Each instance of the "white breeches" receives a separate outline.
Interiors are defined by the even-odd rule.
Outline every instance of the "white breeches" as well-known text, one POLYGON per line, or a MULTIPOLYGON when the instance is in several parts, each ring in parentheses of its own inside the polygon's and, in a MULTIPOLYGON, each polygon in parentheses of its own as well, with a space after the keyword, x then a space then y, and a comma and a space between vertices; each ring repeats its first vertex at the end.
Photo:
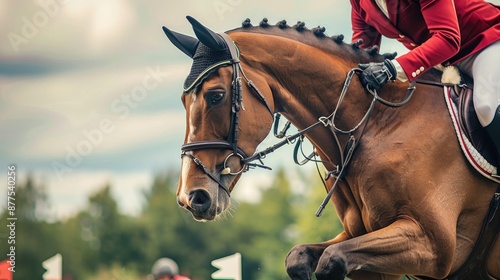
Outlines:
POLYGON ((480 52, 476 57, 472 66, 472 75, 474 82, 473 96, 474 106, 480 122, 483 127, 489 125, 492 121, 495 115, 497 109, 500 104, 500 41, 497 41, 480 52))

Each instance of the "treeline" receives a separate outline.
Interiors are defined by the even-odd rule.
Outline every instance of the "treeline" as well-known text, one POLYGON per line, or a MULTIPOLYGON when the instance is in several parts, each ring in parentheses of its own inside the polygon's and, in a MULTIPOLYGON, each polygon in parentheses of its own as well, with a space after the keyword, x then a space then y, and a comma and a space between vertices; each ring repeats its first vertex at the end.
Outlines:
MULTIPOLYGON (((207 280, 216 269, 210 265, 211 261, 238 252, 242 255, 243 280, 276 279, 288 279, 284 267, 285 256, 294 244, 324 241, 331 238, 342 230, 331 204, 319 219, 314 214, 325 194, 325 190, 316 174, 294 176, 293 186, 305 185, 305 191, 297 192, 293 190, 292 183, 284 170, 278 170, 269 186, 254 186, 262 189, 262 200, 255 204, 233 199, 233 208, 224 218, 214 222, 202 223, 194 221, 189 213, 177 206, 175 194, 179 172, 172 172, 157 175, 152 185, 144 194, 144 207, 138 216, 128 216, 119 212, 116 199, 111 195, 111 186, 107 185, 88 198, 87 206, 76 215, 63 221, 53 222, 44 221, 42 213, 50 206, 43 186, 36 185, 31 177, 17 187, 16 200, 17 215, 16 234, 16 265, 15 280, 40 280, 45 272, 41 262, 60 252, 63 257, 63 275, 65 280, 99 280, 118 279, 145 280, 155 260, 161 257, 169 257, 177 261, 183 274, 195 280, 207 280)), ((7 242, 8 228, 1 228, 0 233, 0 260, 7 259, 8 249, 7 242)), ((7 211, 3 209, 0 216, 2 221, 6 221, 7 211)))

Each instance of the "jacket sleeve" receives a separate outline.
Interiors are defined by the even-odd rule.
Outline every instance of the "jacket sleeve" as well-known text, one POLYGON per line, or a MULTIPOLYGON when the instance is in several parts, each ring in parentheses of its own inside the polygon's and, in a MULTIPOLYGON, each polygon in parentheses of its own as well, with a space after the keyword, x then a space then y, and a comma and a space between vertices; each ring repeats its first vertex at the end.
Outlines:
POLYGON ((454 0, 419 0, 420 4, 421 12, 425 21, 431 37, 421 45, 415 48, 406 54, 401 56, 396 59, 405 72, 410 81, 414 80, 419 75, 437 64, 444 63, 458 53, 460 48, 461 35, 454 3, 454 0))
POLYGON ((360 45, 360 48, 368 49, 376 45, 380 47, 381 41, 381 34, 373 27, 367 24, 364 20, 360 13, 361 12, 358 1, 354 0, 351 0, 351 17, 352 29, 353 33, 352 36, 352 42, 356 42, 361 39, 363 40, 363 44, 360 45))

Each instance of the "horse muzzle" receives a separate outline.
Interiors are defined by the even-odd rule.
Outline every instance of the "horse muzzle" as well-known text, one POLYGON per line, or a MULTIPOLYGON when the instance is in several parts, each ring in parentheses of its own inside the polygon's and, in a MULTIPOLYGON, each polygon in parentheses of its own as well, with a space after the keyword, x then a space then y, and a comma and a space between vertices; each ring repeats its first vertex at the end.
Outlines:
POLYGON ((213 220, 225 210, 229 206, 230 202, 229 196, 224 192, 217 192, 213 194, 204 189, 198 189, 191 191, 186 195, 179 195, 177 198, 177 202, 179 206, 191 212, 192 215, 195 220, 202 221, 213 220))
MULTIPOLYGON (((230 186, 233 186, 247 167, 242 161, 244 157, 240 154, 233 153, 226 156, 222 164, 216 164, 214 168, 209 169, 202 161, 190 152, 183 151, 182 156, 183 162, 177 200, 178 204, 192 213, 193 217, 197 220, 213 220, 226 209, 230 204, 230 186)), ((205 161, 210 163, 210 160, 205 161)), ((215 164, 212 161, 211 165, 215 164)))
POLYGON ((230 206, 230 198, 229 193, 219 186, 219 183, 229 183, 233 180, 232 175, 219 175, 220 182, 216 182, 199 169, 197 165, 192 162, 189 158, 185 157, 183 161, 182 171, 180 181, 177 198, 177 202, 179 206, 191 212, 194 219, 200 221, 213 220, 230 206))

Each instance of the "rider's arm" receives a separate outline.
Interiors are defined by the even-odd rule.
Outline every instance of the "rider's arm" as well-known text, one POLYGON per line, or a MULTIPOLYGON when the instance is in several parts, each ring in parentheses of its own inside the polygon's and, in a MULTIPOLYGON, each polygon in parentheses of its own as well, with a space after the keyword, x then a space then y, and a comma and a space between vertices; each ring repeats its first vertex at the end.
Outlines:
POLYGON ((416 47, 408 53, 397 58, 396 59, 406 74, 410 81, 415 79, 420 74, 434 66, 439 64, 445 62, 458 53, 460 46, 461 36, 456 12, 453 0, 420 0, 421 11, 431 36, 428 40, 421 45, 416 47))
POLYGON ((408 78, 404 70, 397 60, 396 59, 392 61, 392 62, 396 69, 397 73, 397 79, 403 82, 407 82, 408 80, 408 78))
POLYGON ((363 40, 363 44, 360 45, 360 48, 368 49, 374 46, 380 46, 381 42, 381 34, 373 27, 367 24, 359 13, 361 12, 358 1, 351 1, 351 7, 352 7, 351 11, 352 31, 353 31, 352 38, 352 42, 356 42, 361 39, 363 40))

